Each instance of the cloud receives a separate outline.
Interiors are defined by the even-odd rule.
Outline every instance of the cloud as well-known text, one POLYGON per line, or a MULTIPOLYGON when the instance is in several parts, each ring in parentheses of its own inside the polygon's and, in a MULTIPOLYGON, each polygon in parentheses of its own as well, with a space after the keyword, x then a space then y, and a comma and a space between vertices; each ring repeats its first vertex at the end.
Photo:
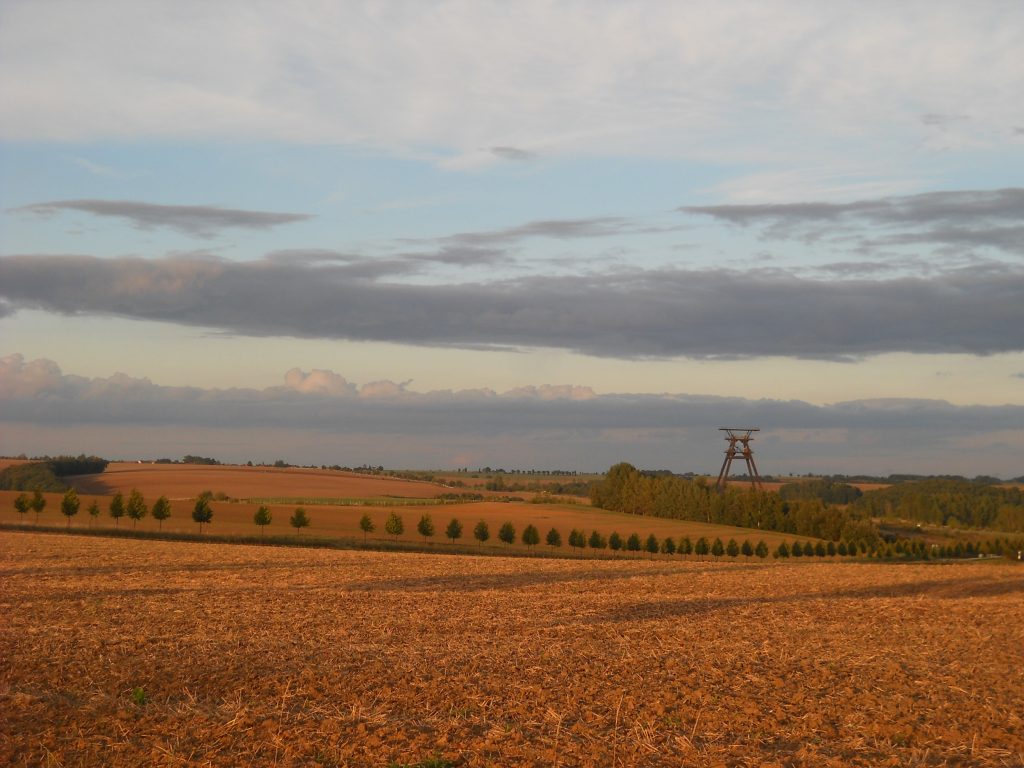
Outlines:
POLYGON ((343 377, 331 371, 316 369, 308 373, 294 367, 285 374, 285 385, 296 392, 305 393, 328 394, 336 396, 352 396, 358 394, 358 389, 343 377))
POLYGON ((787 222, 795 224, 857 220, 876 225, 941 224, 968 224, 983 221, 1024 221, 1024 188, 1008 188, 996 190, 973 190, 936 192, 842 203, 811 202, 778 204, 700 206, 687 206, 679 209, 687 213, 708 215, 729 223, 742 225, 787 222))
POLYGON ((775 268, 742 272, 726 270, 620 270, 610 274, 528 277, 490 282, 418 285, 377 280, 404 265, 372 262, 304 264, 265 260, 247 262, 33 255, 0 257, 0 297, 14 308, 32 308, 59 313, 115 316, 219 329, 242 335, 387 341, 432 346, 523 346, 568 349, 594 355, 625 358, 686 356, 699 358, 778 356, 835 359, 894 352, 993 354, 1024 349, 1024 272, 1019 268, 965 269, 926 278, 811 280, 775 268))
POLYGON ((488 245, 512 245, 531 238, 545 238, 565 240, 607 237, 642 231, 633 220, 621 217, 608 216, 576 219, 541 220, 497 230, 459 233, 440 238, 441 242, 457 243, 463 245, 481 246, 488 245))
POLYGON ((506 146, 495 146, 490 148, 491 153, 502 159, 520 162, 530 161, 537 158, 536 153, 531 152, 514 147, 506 146))
POLYGON ((952 124, 965 121, 970 119, 968 115, 960 114, 928 113, 921 116, 921 121, 924 125, 942 128, 952 124))
POLYGON ((771 239, 799 238, 810 242, 826 237, 833 241, 840 237, 853 234, 863 246, 927 244, 948 244, 966 247, 986 246, 1013 253, 1024 253, 1024 188, 1007 188, 995 190, 958 190, 861 200, 845 203, 821 202, 695 206, 686 206, 679 209, 682 213, 709 216, 720 222, 741 226, 759 226, 764 237, 771 239), (889 230, 890 234, 875 234, 879 228, 889 230))
POLYGON ((797 10, 785 3, 632 3, 611 9, 604 3, 470 3, 389 5, 312 1, 304 14, 276 4, 211 3, 183 17, 172 5, 144 8, 112 2, 5 5, 0 33, 3 70, 20 75, 2 82, 0 135, 9 140, 214 139, 353 144, 409 153, 435 147, 438 162, 489 148, 538 147, 547 155, 645 155, 770 161, 795 145, 814 163, 823 155, 877 160, 881 148, 895 156, 928 129, 919 116, 949 114, 951 105, 973 116, 962 128, 987 146, 1010 139, 1004 127, 1015 123, 1022 65, 1014 34, 1024 21, 1019 5, 942 2, 940 12, 924 15, 916 4, 871 7, 839 1, 797 10))
POLYGON ((169 228, 191 236, 212 237, 224 229, 233 228, 256 230, 267 230, 276 226, 308 220, 313 217, 306 214, 281 213, 232 209, 213 206, 194 205, 190 206, 165 205, 128 201, 98 200, 83 199, 56 201, 37 203, 16 208, 14 212, 26 212, 46 216, 51 216, 66 210, 80 211, 96 216, 126 219, 139 229, 169 228))
POLYGON ((292 369, 285 374, 283 386, 260 389, 209 389, 163 386, 121 374, 93 379, 64 374, 53 360, 27 360, 18 354, 0 358, 0 423, 5 424, 1 446, 5 451, 55 451, 45 446, 30 448, 25 445, 43 434, 84 451, 105 451, 113 455, 172 456, 168 435, 188 453, 200 435, 211 437, 203 444, 233 445, 232 455, 244 458, 280 459, 282 444, 294 447, 290 459, 334 463, 342 447, 356 464, 366 460, 370 445, 380 464, 414 466, 443 466, 455 463, 445 457, 467 452, 494 466, 554 466, 602 470, 619 459, 633 460, 646 466, 715 471, 721 458, 718 426, 738 422, 762 427, 755 446, 764 472, 827 467, 834 471, 922 471, 920 462, 930 462, 931 471, 1014 472, 1007 446, 1024 447, 1021 430, 1006 432, 1006 424, 1024 424, 1024 406, 955 406, 942 401, 903 399, 865 400, 819 406, 800 401, 762 400, 687 394, 600 394, 584 385, 536 385, 499 393, 489 390, 415 392, 407 382, 379 381, 358 385, 333 371, 292 369), (982 445, 982 450, 963 451, 965 444, 982 445), (415 456, 405 449, 418 445, 415 456))

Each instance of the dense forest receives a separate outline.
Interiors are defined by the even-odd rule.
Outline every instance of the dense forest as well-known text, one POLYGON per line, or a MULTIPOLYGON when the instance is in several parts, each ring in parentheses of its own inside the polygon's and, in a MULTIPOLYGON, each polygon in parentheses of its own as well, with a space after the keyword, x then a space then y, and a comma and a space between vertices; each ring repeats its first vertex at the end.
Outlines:
POLYGON ((0 471, 0 490, 37 490, 51 492, 63 492, 68 486, 59 478, 71 475, 101 473, 107 468, 108 461, 99 457, 80 455, 76 456, 39 457, 26 463, 13 465, 0 471))
POLYGON ((830 540, 872 543, 878 540, 878 531, 865 512, 845 507, 831 506, 818 497, 785 499, 778 494, 745 489, 730 488, 720 494, 702 478, 691 479, 662 473, 648 474, 627 463, 620 463, 609 469, 604 478, 591 486, 590 494, 593 505, 606 509, 641 515, 699 521, 750 528, 776 531, 830 540))
POLYGON ((1016 532, 1024 531, 1024 493, 1017 487, 994 485, 984 480, 971 480, 943 478, 931 479, 901 483, 866 493, 850 507, 868 516, 902 519, 931 524, 958 527, 986 528, 1003 531, 1016 532))
POLYGON ((848 504, 863 496, 862 491, 856 487, 847 483, 825 478, 784 484, 778 491, 780 498, 787 501, 801 499, 818 499, 827 504, 848 504))
POLYGON ((731 487, 724 493, 717 493, 703 477, 692 479, 662 472, 647 473, 625 462, 612 467, 602 480, 592 485, 590 497, 595 506, 634 514, 693 520, 777 531, 827 539, 872 542, 879 536, 872 518, 899 519, 958 528, 975 528, 1024 533, 1024 494, 1019 487, 1000 485, 989 478, 968 479, 951 477, 904 480, 882 489, 864 492, 834 477, 787 483, 775 494, 731 487))

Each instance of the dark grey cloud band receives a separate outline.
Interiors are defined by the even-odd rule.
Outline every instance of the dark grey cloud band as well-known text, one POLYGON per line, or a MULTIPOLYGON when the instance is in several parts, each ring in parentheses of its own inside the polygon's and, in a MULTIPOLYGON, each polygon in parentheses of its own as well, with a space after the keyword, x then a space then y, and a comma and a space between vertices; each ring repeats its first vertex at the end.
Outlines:
POLYGON ((988 354, 1024 350, 1024 270, 1009 267, 951 272, 929 278, 812 280, 777 271, 678 270, 668 269, 570 277, 538 276, 485 283, 417 285, 378 281, 373 259, 343 263, 270 260, 242 262, 185 259, 96 258, 91 256, 40 255, 0 257, 0 299, 14 308, 34 308, 58 313, 106 315, 208 327, 251 336, 277 335, 396 342, 437 346, 526 346, 570 349, 590 354, 625 358, 686 356, 697 357, 787 356, 829 359, 893 352, 988 354))

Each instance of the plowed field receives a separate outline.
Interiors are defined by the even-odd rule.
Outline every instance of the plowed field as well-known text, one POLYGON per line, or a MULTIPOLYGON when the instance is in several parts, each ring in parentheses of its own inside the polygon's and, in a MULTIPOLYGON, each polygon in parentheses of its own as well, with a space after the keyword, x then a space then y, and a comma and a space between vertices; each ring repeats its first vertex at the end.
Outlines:
POLYGON ((255 765, 260 766, 385 766, 392 761, 412 765, 432 756, 465 766, 950 765, 1021 765, 1024 760, 1024 569, 1014 565, 730 564, 654 561, 577 561, 458 557, 135 541, 0 532, 0 763, 21 766, 255 765))

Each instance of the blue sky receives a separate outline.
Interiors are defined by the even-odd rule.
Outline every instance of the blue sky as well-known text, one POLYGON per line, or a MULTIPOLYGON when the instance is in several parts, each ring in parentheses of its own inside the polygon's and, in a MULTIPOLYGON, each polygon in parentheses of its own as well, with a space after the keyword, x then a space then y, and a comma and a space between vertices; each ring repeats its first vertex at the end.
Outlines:
POLYGON ((742 413, 763 429, 765 471, 1024 473, 1017 456, 1024 447, 1024 108, 1024 69, 1019 52, 1024 13, 1018 3, 905 3, 886 8, 854 3, 298 3, 5 3, 0 4, 0 414, 2 452, 96 451, 124 457, 218 452, 223 457, 420 466, 556 464, 594 470, 621 458, 646 466, 715 471, 715 422, 742 413), (212 426, 195 402, 258 397, 262 416, 212 426), (324 398, 361 425, 358 434, 329 419, 287 421, 295 400, 324 398), (357 416, 381 399, 407 416, 405 434, 357 416), (681 397, 689 416, 657 428, 641 414, 681 397), (480 413, 480 391, 501 399, 503 421, 480 413), (459 430, 442 429, 435 415, 450 409, 459 430), (148 418, 136 400, 174 418, 148 418), (59 411, 72 427, 47 421, 59 411), (799 419, 781 405, 804 406, 799 419))

